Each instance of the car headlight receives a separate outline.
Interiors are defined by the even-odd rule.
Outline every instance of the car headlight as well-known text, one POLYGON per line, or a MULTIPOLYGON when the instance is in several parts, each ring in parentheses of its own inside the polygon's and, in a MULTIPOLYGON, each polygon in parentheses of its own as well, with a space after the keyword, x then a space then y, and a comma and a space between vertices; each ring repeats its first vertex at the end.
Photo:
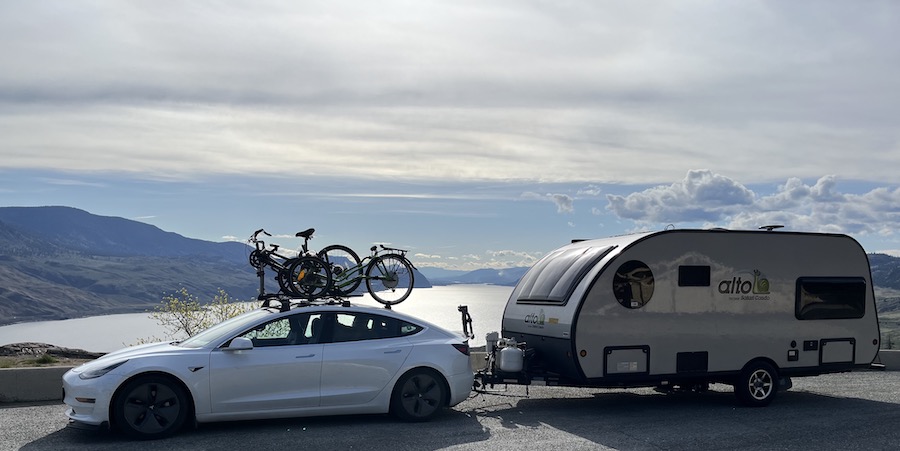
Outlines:
POLYGON ((122 365, 129 360, 124 360, 110 365, 94 369, 86 370, 79 374, 79 378, 84 380, 96 378, 100 377, 106 374, 122 365))

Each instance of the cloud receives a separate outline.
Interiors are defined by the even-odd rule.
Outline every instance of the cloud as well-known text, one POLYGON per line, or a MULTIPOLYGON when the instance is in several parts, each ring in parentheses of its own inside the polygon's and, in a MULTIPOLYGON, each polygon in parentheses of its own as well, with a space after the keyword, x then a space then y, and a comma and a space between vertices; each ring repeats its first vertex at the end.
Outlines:
POLYGON ((107 188, 108 184, 97 182, 90 182, 82 180, 72 179, 48 178, 39 178, 38 181, 45 183, 49 185, 70 186, 79 186, 101 188, 107 188))
POLYGON ((415 258, 422 259, 441 260, 442 256, 441 255, 431 254, 417 253, 413 255, 415 258))
POLYGON ((741 171, 743 179, 754 183, 839 172, 842 177, 892 182, 900 153, 894 118, 900 117, 898 25, 900 5, 888 2, 863 10, 841 2, 793 2, 722 4, 714 2, 574 2, 547 8, 539 3, 507 1, 485 4, 379 2, 378 6, 339 1, 321 3, 264 1, 232 4, 133 2, 102 3, 74 0, 67 2, 0 2, 0 51, 6 63, 0 77, 0 167, 125 172, 144 177, 189 179, 211 173, 298 176, 339 174, 349 178, 424 180, 471 180, 659 184, 698 167, 741 171))
POLYGON ((577 195, 580 196, 594 197, 599 196, 602 192, 602 187, 592 184, 585 187, 577 191, 577 195))
POLYGON ((655 187, 644 191, 623 196, 619 195, 607 195, 608 204, 607 208, 620 217, 645 222, 714 221, 734 210, 736 206, 748 205, 753 202, 754 195, 752 191, 728 178, 714 173, 708 170, 690 170, 682 181, 666 186, 655 187))
POLYGON ((489 250, 484 253, 489 257, 481 262, 482 267, 498 268, 501 269, 505 268, 520 267, 530 267, 542 257, 543 253, 537 253, 509 250, 489 250))
POLYGON ((720 226, 739 229, 755 229, 763 225, 778 224, 787 226, 790 230, 844 233, 859 235, 893 236, 900 217, 900 188, 879 187, 860 194, 843 193, 837 190, 837 178, 832 175, 821 176, 814 184, 809 185, 796 178, 789 179, 771 194, 761 196, 730 178, 704 170, 689 171, 683 180, 668 186, 660 186, 623 196, 607 195, 607 208, 620 218, 634 220, 639 226, 670 223, 704 223, 706 227, 720 226))
POLYGON ((564 194, 540 194, 532 192, 526 192, 521 195, 522 198, 527 199, 546 201, 552 201, 557 207, 558 213, 572 213, 574 210, 574 200, 571 196, 564 194))

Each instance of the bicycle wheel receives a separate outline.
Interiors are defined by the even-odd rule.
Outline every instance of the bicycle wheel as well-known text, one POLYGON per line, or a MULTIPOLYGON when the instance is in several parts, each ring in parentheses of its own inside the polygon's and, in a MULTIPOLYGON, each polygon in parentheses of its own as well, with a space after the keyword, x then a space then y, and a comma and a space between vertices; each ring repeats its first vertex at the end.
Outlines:
POLYGON ((362 279, 362 268, 360 259, 356 253, 351 249, 342 245, 330 245, 319 251, 318 256, 327 263, 332 273, 333 282, 333 286, 330 294, 337 296, 345 297, 350 295, 360 286, 362 279))
POLYGON ((291 290, 292 280, 290 269, 291 266, 298 258, 291 258, 284 261, 280 268, 272 266, 277 271, 276 276, 276 280, 280 288, 281 293, 288 295, 294 295, 292 288, 291 290))
POLYGON ((291 265, 288 272, 289 278, 289 285, 288 287, 292 295, 299 297, 304 297, 310 300, 320 297, 329 291, 332 285, 332 276, 330 270, 323 260, 316 257, 305 256, 296 259, 291 265))
POLYGON ((373 258, 366 270, 366 284, 368 291, 375 300, 385 305, 392 305, 400 303, 408 297, 412 290, 414 281, 414 275, 412 266, 404 256, 397 254, 385 254, 373 258))

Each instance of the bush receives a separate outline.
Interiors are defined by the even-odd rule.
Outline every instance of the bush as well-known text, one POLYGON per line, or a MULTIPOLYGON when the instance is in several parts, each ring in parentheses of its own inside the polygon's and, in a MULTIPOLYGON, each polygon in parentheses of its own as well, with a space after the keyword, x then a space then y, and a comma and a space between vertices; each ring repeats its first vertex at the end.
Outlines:
MULTIPOLYGON (((179 339, 184 339, 223 321, 253 309, 255 307, 250 303, 233 300, 225 291, 220 288, 210 303, 202 305, 197 297, 189 292, 183 287, 174 293, 165 295, 160 303, 149 316, 166 328, 166 340, 179 339)), ((162 340, 152 339, 139 340, 139 343, 143 343, 162 340)))
POLYGON ((43 365, 56 363, 59 361, 48 353, 44 353, 39 357, 29 362, 33 364, 43 365))

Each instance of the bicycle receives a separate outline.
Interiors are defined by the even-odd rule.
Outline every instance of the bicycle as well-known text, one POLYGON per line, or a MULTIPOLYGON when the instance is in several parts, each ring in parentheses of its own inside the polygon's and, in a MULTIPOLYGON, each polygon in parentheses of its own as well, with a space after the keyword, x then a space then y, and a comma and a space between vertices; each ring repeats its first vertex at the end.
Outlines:
POLYGON ((281 290, 275 296, 283 294, 298 297, 304 297, 311 300, 322 296, 332 284, 332 277, 330 268, 322 259, 309 253, 307 245, 315 230, 310 228, 295 235, 304 239, 301 253, 296 257, 289 257, 278 253, 279 245, 270 243, 271 250, 267 248, 263 240, 257 239, 260 233, 271 236, 265 229, 260 229, 253 233, 248 241, 254 244, 255 248, 250 254, 249 259, 250 264, 256 269, 260 282, 258 299, 263 300, 272 296, 265 293, 265 268, 270 266, 276 273, 276 279, 281 290))
POLYGON ((327 263, 332 273, 332 285, 326 294, 338 297, 352 296, 364 279, 367 290, 376 301, 389 307, 407 299, 411 292, 414 284, 414 266, 406 257, 407 250, 385 247, 384 245, 371 247, 372 254, 361 260, 353 250, 343 245, 331 245, 319 251, 318 257, 327 263), (378 253, 382 251, 388 252, 383 254, 378 253))

